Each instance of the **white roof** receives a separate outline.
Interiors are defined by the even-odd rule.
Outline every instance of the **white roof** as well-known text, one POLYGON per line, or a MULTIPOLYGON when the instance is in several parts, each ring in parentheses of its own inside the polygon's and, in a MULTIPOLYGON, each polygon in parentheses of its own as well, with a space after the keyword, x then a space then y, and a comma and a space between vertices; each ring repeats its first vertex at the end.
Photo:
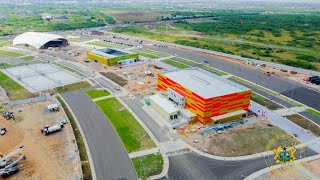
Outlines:
POLYGON ((210 98, 230 94, 249 90, 249 89, 243 86, 233 82, 225 78, 216 75, 207 71, 197 68, 188 68, 190 69, 177 70, 164 73, 163 75, 167 77, 173 81, 179 84, 195 93, 204 98, 210 98))
POLYGON ((51 41, 59 39, 66 39, 59 35, 45 33, 33 32, 26 32, 16 37, 13 41, 13 45, 17 45, 26 44, 30 45, 36 48, 36 49, 40 49, 43 45, 51 41))
POLYGON ((160 95, 154 95, 149 97, 151 101, 152 101, 158 104, 158 106, 159 106, 165 111, 169 114, 176 112, 178 112, 178 109, 168 100, 159 96, 160 95))
POLYGON ((47 106, 48 108, 49 109, 58 108, 58 104, 54 103, 56 104, 51 104, 47 106))

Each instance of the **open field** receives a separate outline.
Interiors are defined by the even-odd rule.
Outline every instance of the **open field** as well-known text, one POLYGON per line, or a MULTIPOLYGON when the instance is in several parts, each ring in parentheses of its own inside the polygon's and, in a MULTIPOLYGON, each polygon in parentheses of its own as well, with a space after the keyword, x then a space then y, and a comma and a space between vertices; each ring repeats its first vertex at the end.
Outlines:
POLYGON ((141 56, 143 56, 150 59, 155 59, 159 57, 157 56, 140 51, 134 50, 132 51, 135 52, 139 54, 141 56))
POLYGON ((85 44, 87 44, 97 46, 109 48, 110 48, 114 47, 110 45, 102 42, 97 41, 95 42, 89 42, 85 44))
POLYGON ((114 98, 110 98, 102 100, 95 102, 105 114, 111 123, 120 138, 126 149, 128 153, 138 151, 155 147, 154 143, 147 133, 146 133, 142 127, 126 108, 119 102, 114 98))
POLYGON ((26 155, 26 160, 20 162, 17 166, 22 170, 8 179, 76 179, 81 177, 81 163, 78 157, 78 150, 74 141, 72 130, 70 124, 65 124, 64 128, 60 131, 46 136, 41 133, 40 129, 47 125, 53 125, 57 123, 57 119, 65 119, 63 111, 57 112, 49 112, 46 106, 55 102, 50 100, 41 102, 24 105, 19 107, 20 112, 15 111, 16 120, 12 122, 4 120, 0 120, 0 127, 7 127, 7 133, 0 138, 0 150, 1 154, 6 154, 14 150, 23 145, 26 147, 22 152, 22 154, 26 155))
POLYGON ((98 90, 94 89, 92 90, 90 90, 86 91, 86 94, 92 99, 98 98, 106 96, 109 96, 110 94, 111 93, 107 90, 103 89, 98 90))
POLYGON ((319 37, 319 32, 317 28, 320 19, 318 14, 278 14, 268 15, 250 12, 250 10, 236 10, 232 12, 228 11, 220 12, 218 11, 214 13, 215 17, 208 21, 194 22, 180 21, 169 26, 163 25, 138 26, 127 28, 117 28, 112 31, 154 39, 188 46, 217 51, 265 61, 274 62, 291 66, 320 71, 319 47, 320 41, 319 37), (302 26, 303 23, 298 21, 308 22, 308 25, 302 26))
POLYGON ((12 100, 26 99, 31 97, 34 95, 28 91, 19 84, 6 75, 4 73, 0 72, 0 86, 7 91, 7 92, 9 96, 12 100))
MULTIPOLYGON (((241 131, 236 131, 232 132, 232 131, 222 135, 218 135, 211 139, 208 152, 211 154, 222 156, 236 156, 247 155, 262 152, 264 152, 270 140, 280 135, 286 134, 284 131, 277 127, 267 127, 265 128, 259 128, 249 129, 241 131)), ((280 141, 275 143, 271 148, 274 148, 280 145, 291 145, 294 141, 290 140, 286 140, 280 141)))
POLYGON ((0 50, 0 55, 3 55, 13 57, 17 57, 25 55, 17 52, 10 51, 0 50))
POLYGON ((179 69, 183 69, 191 67, 189 66, 184 64, 171 60, 166 59, 168 60, 164 60, 160 61, 170 65, 175 67, 179 69))
POLYGON ((309 130, 313 133, 318 136, 320 136, 320 127, 319 127, 307 119, 297 114, 292 114, 294 115, 287 116, 286 118, 303 128, 309 130))
POLYGON ((156 153, 158 154, 152 154, 144 156, 131 159, 137 173, 138 177, 144 180, 153 175, 157 175, 157 174, 161 173, 161 172, 163 168, 163 161, 162 157, 160 153, 156 153))
POLYGON ((82 162, 81 164, 83 175, 83 179, 86 180, 91 180, 92 178, 92 176, 89 161, 88 163, 88 158, 84 142, 80 132, 75 121, 75 120, 70 111, 65 104, 65 102, 58 96, 57 95, 57 100, 59 101, 65 112, 69 120, 74 133, 74 134, 78 148, 81 162, 82 162))
POLYGON ((10 41, 0 41, 0 47, 8 46, 12 44, 12 42, 10 41))
POLYGON ((253 92, 251 95, 251 100, 255 101, 257 103, 266 107, 271 110, 276 110, 280 108, 282 108, 282 106, 281 106, 276 103, 275 103, 268 99, 260 95, 253 92))
POLYGON ((117 23, 139 22, 153 21, 157 21, 161 19, 161 17, 170 15, 169 13, 152 10, 145 10, 139 9, 141 10, 127 9, 118 9, 120 10, 114 9, 108 9, 102 11, 115 19, 117 23))

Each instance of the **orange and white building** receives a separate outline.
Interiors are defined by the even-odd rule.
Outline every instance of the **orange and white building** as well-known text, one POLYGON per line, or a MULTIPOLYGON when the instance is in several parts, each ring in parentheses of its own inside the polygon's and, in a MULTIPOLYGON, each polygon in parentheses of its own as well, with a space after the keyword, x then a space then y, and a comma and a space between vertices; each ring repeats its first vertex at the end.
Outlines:
POLYGON ((240 118, 249 111, 249 107, 251 94, 251 90, 245 87, 220 76, 218 76, 207 71, 197 68, 190 68, 188 69, 178 70, 167 72, 162 74, 158 74, 158 90, 167 93, 167 99, 171 100, 177 107, 185 108, 195 115, 195 120, 203 124, 212 123, 222 123, 240 118))

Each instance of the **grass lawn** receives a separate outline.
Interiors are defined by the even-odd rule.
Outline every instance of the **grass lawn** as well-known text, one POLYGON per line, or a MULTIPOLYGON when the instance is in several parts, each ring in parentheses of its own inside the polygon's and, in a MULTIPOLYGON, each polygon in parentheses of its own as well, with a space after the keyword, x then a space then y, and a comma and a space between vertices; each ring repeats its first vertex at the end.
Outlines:
POLYGON ((78 148, 81 162, 82 162, 81 166, 82 166, 83 175, 83 179, 87 180, 91 180, 92 178, 92 176, 89 161, 88 163, 88 158, 84 142, 80 132, 78 128, 74 118, 69 110, 62 99, 58 96, 57 95, 57 99, 61 104, 66 114, 67 115, 73 130, 78 148))
POLYGON ((211 72, 217 73, 218 74, 222 76, 226 75, 230 75, 229 74, 219 70, 210 66, 203 66, 203 69, 205 69, 211 72))
POLYGON ((16 57, 23 56, 25 55, 17 52, 10 51, 0 50, 0 55, 10 56, 11 57, 16 57))
POLYGON ((87 42, 89 43, 85 43, 91 45, 104 47, 111 48, 112 48, 112 46, 102 42, 87 42))
POLYGON ((73 42, 83 42, 81 40, 73 38, 69 38, 68 41, 73 42))
POLYGON ((246 80, 240 78, 235 76, 233 76, 232 79, 236 81, 241 82, 245 84, 258 89, 269 94, 278 98, 288 103, 298 107, 302 107, 304 105, 300 103, 299 103, 288 98, 280 95, 279 94, 272 91, 266 88, 264 88, 260 86, 256 85, 256 84, 246 80))
POLYGON ((310 130, 313 133, 318 136, 320 136, 320 128, 309 120, 297 114, 292 114, 294 115, 287 116, 286 118, 303 128, 306 129, 310 130))
POLYGON ((117 99, 113 98, 109 98, 102 100, 96 102, 96 103, 104 113, 107 117, 116 131, 126 149, 129 153, 131 152, 143 150, 155 147, 155 144, 139 123, 137 121, 126 108, 122 106, 122 105, 117 99))
POLYGON ((16 100, 25 99, 33 97, 33 94, 28 91, 23 87, 19 84, 6 75, 4 73, 0 72, 0 84, 2 88, 6 90, 9 95, 9 96, 11 99, 12 100, 16 100))
POLYGON ((81 81, 83 82, 78 82, 76 83, 63 86, 55 88, 52 90, 56 93, 62 93, 75 90, 89 87, 92 86, 86 81, 81 81))
POLYGON ((266 107, 271 110, 275 110, 280 108, 284 108, 283 107, 276 103, 258 94, 254 93, 252 93, 251 97, 251 101, 252 100, 261 105, 266 107))
POLYGON ((104 89, 99 90, 93 89, 94 90, 90 90, 86 91, 86 93, 89 97, 93 99, 106 96, 110 95, 110 92, 104 89))
MULTIPOLYGON (((209 153, 220 156, 229 156, 227 157, 233 156, 233 157, 237 156, 248 155, 256 153, 265 152, 268 144, 272 139, 280 136, 285 134, 287 135, 284 131, 277 127, 268 127, 264 128, 257 128, 234 131, 231 131, 227 133, 223 133, 213 137, 210 142, 209 149, 209 153)), ((292 139, 288 139, 284 140, 280 140, 275 142, 271 148, 266 150, 270 150, 281 145, 283 146, 290 145, 294 142, 297 142, 292 139)))
POLYGON ((168 60, 164 60, 160 61, 170 65, 175 67, 179 69, 183 69, 191 67, 190 66, 183 64, 172 60, 166 59, 168 60))
POLYGON ((158 154, 154 154, 146 155, 144 156, 131 159, 137 173, 138 177, 142 179, 146 179, 151 176, 155 175, 160 174, 163 168, 163 161, 162 157, 160 153, 156 153, 158 154))
POLYGON ((307 108, 306 111, 310 113, 320 117, 320 112, 310 108, 307 108))
POLYGON ((32 60, 36 57, 32 56, 23 56, 25 57, 21 57, 20 59, 25 60, 32 60))
POLYGON ((124 79, 116 74, 111 72, 101 72, 102 75, 116 83, 120 85, 120 86, 124 86, 128 84, 128 81, 125 79, 124 79))

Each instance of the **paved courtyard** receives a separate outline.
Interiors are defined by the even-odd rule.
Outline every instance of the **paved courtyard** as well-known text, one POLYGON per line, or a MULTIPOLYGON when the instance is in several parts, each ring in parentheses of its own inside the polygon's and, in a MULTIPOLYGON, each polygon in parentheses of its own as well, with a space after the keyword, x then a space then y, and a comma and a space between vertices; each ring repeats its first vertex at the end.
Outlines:
POLYGON ((23 86, 31 92, 35 92, 50 89, 61 86, 81 81, 83 79, 77 75, 51 64, 33 64, 31 65, 19 66, 5 69, 3 72, 23 86))

